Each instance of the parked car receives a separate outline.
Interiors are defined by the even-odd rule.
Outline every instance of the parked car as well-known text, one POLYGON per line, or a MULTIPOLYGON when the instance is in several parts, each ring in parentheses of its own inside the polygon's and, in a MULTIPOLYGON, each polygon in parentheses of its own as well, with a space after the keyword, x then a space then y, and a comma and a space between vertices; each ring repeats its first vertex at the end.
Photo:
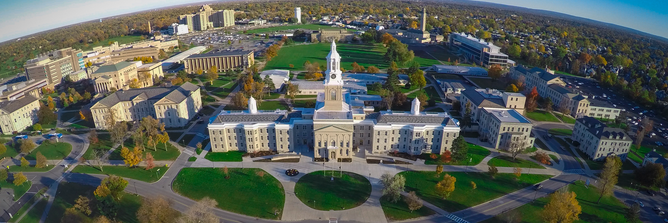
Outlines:
POLYGON ((535 186, 534 184, 534 189, 537 190, 543 189, 541 188, 544 187, 540 184, 536 184, 535 186))

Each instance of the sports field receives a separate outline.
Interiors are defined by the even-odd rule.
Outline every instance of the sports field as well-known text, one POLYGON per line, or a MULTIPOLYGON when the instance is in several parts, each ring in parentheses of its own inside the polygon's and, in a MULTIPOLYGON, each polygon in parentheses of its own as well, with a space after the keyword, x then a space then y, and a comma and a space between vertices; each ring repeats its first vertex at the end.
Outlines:
MULTIPOLYGON (((321 66, 326 66, 326 57, 330 50, 331 43, 320 43, 316 44, 305 44, 301 45, 285 46, 281 48, 277 56, 267 63, 264 70, 276 69, 304 70, 303 65, 308 59, 311 63, 318 62, 321 66), (290 64, 294 64, 294 68, 290 68, 290 64)), ((375 66, 381 69, 386 68, 387 64, 383 59, 386 49, 379 44, 352 44, 338 43, 337 50, 342 58, 341 66, 347 70, 352 70, 351 63, 356 62, 366 68, 369 66, 375 66)))

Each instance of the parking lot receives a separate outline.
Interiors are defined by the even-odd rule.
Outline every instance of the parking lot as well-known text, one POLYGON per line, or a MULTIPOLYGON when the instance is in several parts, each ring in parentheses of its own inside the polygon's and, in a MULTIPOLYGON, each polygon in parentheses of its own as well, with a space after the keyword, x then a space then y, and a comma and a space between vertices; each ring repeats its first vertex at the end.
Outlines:
POLYGON ((261 52, 273 43, 273 39, 263 39, 252 35, 230 32, 226 33, 225 30, 207 30, 209 31, 196 32, 178 36, 179 40, 187 44, 192 44, 198 46, 203 46, 212 47, 211 53, 212 52, 241 51, 250 50, 257 52, 261 52))

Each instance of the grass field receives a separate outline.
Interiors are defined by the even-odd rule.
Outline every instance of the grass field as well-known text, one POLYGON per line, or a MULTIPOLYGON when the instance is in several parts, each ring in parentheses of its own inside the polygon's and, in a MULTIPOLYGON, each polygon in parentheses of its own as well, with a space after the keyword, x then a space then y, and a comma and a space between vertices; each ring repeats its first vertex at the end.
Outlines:
POLYGON ((404 200, 404 197, 395 203, 392 202, 384 196, 380 200, 381 206, 385 215, 388 220, 393 221, 397 221, 409 219, 432 215, 437 213, 432 210, 424 206, 419 209, 414 211, 410 211, 407 204, 404 200))
POLYGON ((507 86, 507 85, 504 81, 500 80, 495 80, 487 78, 475 78, 469 77, 469 80, 473 82, 479 86, 481 88, 486 88, 502 90, 503 92, 507 86))
MULTIPOLYGON (((282 47, 278 52, 278 56, 267 62, 265 70, 275 69, 304 70, 303 65, 307 60, 312 63, 316 62, 322 65, 326 65, 326 57, 330 51, 330 43, 319 43, 317 44, 309 44, 289 46, 282 47), (293 63, 294 69, 288 66, 293 63)), ((375 66, 382 69, 387 67, 388 64, 383 59, 386 49, 379 44, 368 45, 358 44, 349 44, 341 43, 337 45, 337 50, 341 57, 341 66, 348 70, 352 69, 351 63, 356 62, 366 68, 369 66, 375 66)))
MULTIPOLYGON (((144 150, 142 154, 145 158, 146 153, 151 153, 156 161, 167 160, 175 160, 180 155, 180 151, 170 143, 166 143, 167 150, 164 143, 158 143, 155 148, 155 152, 153 147, 149 147, 145 142, 144 144, 144 150)), ((122 145, 126 147, 131 150, 135 148, 135 144, 132 138, 128 138, 122 145)), ((113 151, 109 158, 109 159, 121 157, 120 154, 123 148, 119 147, 113 151)), ((176 140, 171 138, 170 138, 172 140, 176 140)))
POLYGON ((295 98, 315 98, 318 96, 316 95, 295 95, 295 98))
POLYGON ((431 159, 430 154, 424 154, 420 157, 425 160, 425 165, 439 165, 437 164, 446 165, 476 165, 480 163, 483 159, 491 154, 491 151, 484 148, 474 144, 468 143, 468 158, 464 160, 454 161, 447 163, 440 161, 440 155, 436 155, 436 159, 431 159))
MULTIPOLYGON (((583 181, 578 181, 574 184, 568 186, 569 190, 576 193, 576 198, 583 212, 578 216, 580 220, 575 222, 595 222, 599 223, 612 222, 627 222, 624 216, 627 206, 622 202, 613 196, 606 196, 601 199, 600 203, 596 203, 599 197, 599 193, 594 186, 585 187, 583 181)), ((526 204, 514 210, 521 215, 522 222, 533 223, 540 223, 545 222, 541 217, 541 212, 549 201, 549 197, 539 198, 533 203, 526 204)), ((482 222, 486 223, 505 222, 502 215, 500 215, 482 222)))
POLYGON ((656 152, 663 156, 664 154, 668 152, 666 148, 658 146, 653 147, 645 146, 641 146, 640 149, 637 149, 637 145, 633 144, 634 145, 631 145, 628 157, 629 158, 638 163, 642 163, 644 158, 646 154, 650 152, 654 149, 656 149, 655 153, 656 152))
POLYGON ((14 200, 17 200, 27 192, 30 188, 32 184, 33 183, 29 180, 28 180, 21 185, 17 186, 15 186, 12 182, 4 181, 0 182, 0 188, 9 188, 13 190, 14 192, 14 200))
MULTIPOLYGON (((58 188, 55 199, 47 217, 46 223, 60 223, 65 210, 74 206, 76 200, 80 195, 87 196, 91 199, 95 200, 93 193, 96 187, 92 186, 75 183, 61 183, 58 188)), ((123 222, 138 222, 136 215, 136 213, 142 202, 142 197, 125 193, 118 203, 118 209, 116 219, 123 222)), ((96 208, 92 207, 94 213, 89 216, 80 215, 85 221, 83 222, 92 222, 92 220, 99 215, 96 208)))
MULTIPOLYGON (((95 144, 89 144, 89 146, 83 156, 86 159, 94 159, 94 153, 97 151, 101 151, 105 152, 111 149, 113 145, 113 142, 111 141, 110 134, 98 134, 98 137, 99 143, 95 144)), ((120 157, 120 153, 117 153, 118 157, 112 157, 110 156, 109 159, 116 160, 123 159, 120 157)), ((111 155, 114 155, 113 152, 111 155)))
POLYGON ((406 177, 405 191, 414 191, 424 200, 449 212, 454 212, 486 202, 520 189, 530 186, 547 179, 551 177, 550 175, 534 175, 524 174, 520 176, 519 180, 512 174, 497 174, 495 180, 485 173, 447 172, 456 179, 455 190, 447 199, 443 199, 436 193, 435 186, 442 178, 446 173, 442 173, 438 177, 434 171, 422 171, 418 172, 412 171, 398 173, 406 177), (477 189, 474 190, 470 185, 471 180, 477 184, 477 189))
POLYGON ((63 159, 69 155, 72 149, 72 145, 68 143, 62 142, 58 142, 54 143, 43 143, 39 146, 33 150, 27 155, 24 157, 28 160, 35 160, 37 152, 41 152, 48 160, 54 160, 63 159))
POLYGON ((210 152, 205 155, 205 159, 212 161, 236 162, 241 162, 244 152, 236 151, 231 151, 229 152, 210 152))
POLYGON ((134 179, 150 183, 158 181, 165 173, 168 169, 168 167, 162 166, 158 166, 150 170, 146 170, 142 167, 131 168, 124 166, 103 166, 102 171, 96 166, 83 165, 79 165, 71 172, 78 173, 97 174, 112 175, 116 175, 121 177, 126 178, 134 179))
POLYGON ((430 103, 430 106, 432 101, 437 103, 441 103, 442 101, 437 91, 432 85, 421 90, 416 91, 406 96, 410 100, 412 100, 421 94, 425 94, 427 97, 430 103))
MULTIPOLYGON (((19 153, 19 151, 10 144, 12 143, 10 143, 5 144, 5 145, 7 149, 5 153, 1 154, 0 157, 14 157, 18 155, 19 153)), ((17 145, 18 147, 18 144, 17 145)))
MULTIPOLYGON (((42 216, 48 202, 46 199, 40 199, 38 202, 18 223, 30 223, 39 222, 42 216)), ((20 216, 18 212, 17 215, 14 216, 14 220, 19 219, 16 217, 20 216)), ((24 207, 29 205, 27 203, 24 207)))
MULTIPOLYGON (((246 33, 249 34, 254 34, 271 33, 275 32, 280 31, 292 30, 293 31, 297 29, 316 30, 320 29, 333 30, 344 29, 342 28, 336 27, 332 27, 327 25, 311 24, 302 24, 298 25, 294 25, 280 26, 275 27, 263 28, 247 30, 246 33)), ((356 31, 353 29, 347 29, 350 31, 356 31)))
POLYGON ((218 202, 218 207, 224 210, 255 217, 270 219, 280 219, 285 199, 285 195, 281 183, 269 174, 260 169, 246 168, 247 169, 229 168, 229 179, 227 180, 221 168, 184 168, 179 173, 173 183, 173 190, 182 195, 195 200, 199 200, 207 196, 214 199, 218 202), (265 173, 263 177, 257 175, 258 171, 265 173), (279 215, 274 215, 276 211, 279 215))
POLYGON ((566 123, 573 124, 575 124, 576 120, 570 116, 567 116, 559 114, 553 114, 557 117, 562 121, 566 123))
POLYGON ((533 112, 526 112, 526 117, 535 121, 558 122, 560 121, 551 113, 544 111, 540 110, 536 110, 533 112))
POLYGON ((486 163, 491 166, 492 165, 499 167, 510 167, 531 168, 535 168, 544 169, 546 168, 541 165, 537 164, 531 161, 517 158, 514 161, 511 156, 507 156, 501 155, 503 156, 498 156, 493 158, 486 163))
MULTIPOLYGON (((237 87, 238 83, 233 83, 235 84, 229 85, 225 86, 227 87, 219 88, 210 92, 212 94, 222 99, 226 98, 233 90, 237 87)), ((207 90, 212 88, 209 87, 205 88, 207 89, 207 90)))
POLYGON ((357 207, 366 201, 370 195, 371 191, 371 184, 365 177, 354 173, 346 172, 341 175, 337 171, 331 172, 315 171, 300 178, 296 184, 294 190, 296 195, 304 204, 317 210, 322 210, 326 211, 333 210, 343 210, 357 207), (331 180, 332 176, 334 180, 331 180))
POLYGON ((45 172, 49 171, 55 167, 54 165, 50 165, 46 167, 42 168, 38 168, 34 166, 22 167, 23 166, 12 165, 14 166, 9 166, 9 171, 12 172, 45 172))
POLYGON ((557 129, 549 129, 548 132, 549 133, 553 135, 558 135, 571 136, 573 132, 573 130, 569 129, 563 129, 559 128, 557 129))
POLYGON ((259 105, 258 110, 277 110, 275 109, 287 110, 288 108, 288 106, 284 103, 281 101, 264 101, 259 105))
POLYGON ((293 107, 313 108, 315 107, 316 102, 315 98, 314 100, 294 100, 293 104, 292 102, 293 107), (306 106, 307 101, 308 102, 312 102, 312 106, 306 106))

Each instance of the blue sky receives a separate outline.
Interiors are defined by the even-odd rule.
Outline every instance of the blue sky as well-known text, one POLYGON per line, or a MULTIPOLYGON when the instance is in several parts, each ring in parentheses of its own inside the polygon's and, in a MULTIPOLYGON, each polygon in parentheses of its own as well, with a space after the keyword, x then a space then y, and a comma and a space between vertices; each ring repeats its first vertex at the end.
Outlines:
MULTIPOLYGON (((0 42, 42 31, 80 22, 126 13, 187 3, 201 2, 203 0, 98 0, 94 1, 86 0, 0 0, 0 26, 3 30, 0 34, 0 42)), ((662 0, 479 0, 483 1, 553 11, 615 24, 624 26, 668 38, 668 0, 662 0)))

